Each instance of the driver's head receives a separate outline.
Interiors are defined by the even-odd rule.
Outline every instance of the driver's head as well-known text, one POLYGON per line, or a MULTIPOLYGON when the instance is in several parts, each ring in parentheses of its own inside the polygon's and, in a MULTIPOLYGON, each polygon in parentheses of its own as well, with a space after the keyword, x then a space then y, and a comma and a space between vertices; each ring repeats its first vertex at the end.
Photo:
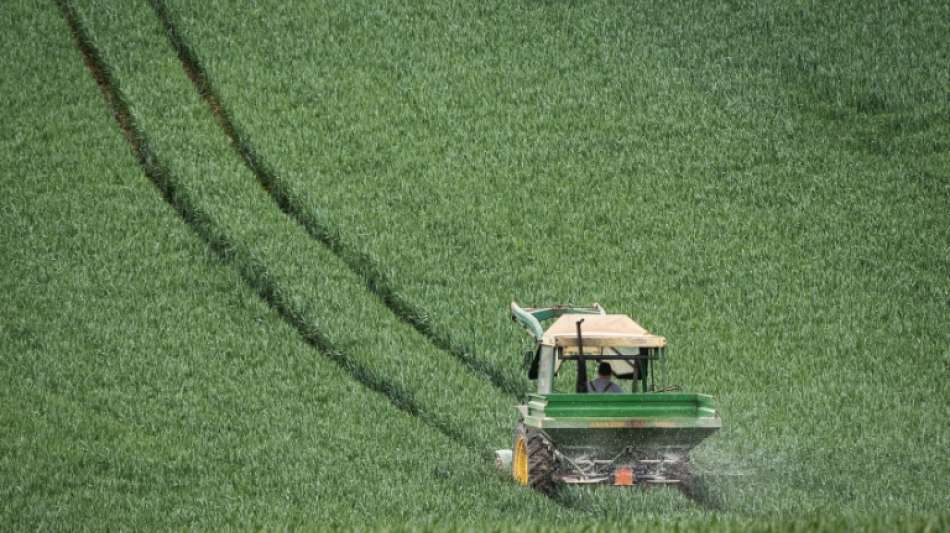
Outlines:
POLYGON ((612 371, 610 364, 606 362, 601 362, 598 366, 597 373, 599 377, 611 377, 612 371))

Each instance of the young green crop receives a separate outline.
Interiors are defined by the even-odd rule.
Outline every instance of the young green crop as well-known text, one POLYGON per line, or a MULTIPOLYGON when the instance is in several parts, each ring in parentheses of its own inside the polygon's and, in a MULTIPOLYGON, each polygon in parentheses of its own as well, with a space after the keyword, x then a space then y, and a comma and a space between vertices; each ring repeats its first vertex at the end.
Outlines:
POLYGON ((8 53, 8 71, 0 83, 6 125, 0 133, 5 200, 0 235, 3 264, 0 331, 0 522, 5 530, 248 528, 302 525, 327 527, 393 523, 425 525, 451 520, 507 521, 506 506, 545 520, 563 520, 565 513, 539 496, 511 487, 476 455, 354 381, 335 364, 311 348, 193 234, 143 176, 54 4, 31 5, 7 5, 0 39, 8 53))
POLYGON ((432 346, 413 329, 399 322, 348 268, 322 244, 309 238, 302 228, 276 208, 250 171, 244 168, 186 76, 151 9, 144 3, 118 7, 89 1, 76 3, 105 61, 112 66, 115 77, 129 96, 129 105, 149 139, 149 145, 166 169, 183 203, 182 210, 203 221, 197 230, 220 248, 248 282, 306 338, 367 386, 386 393, 394 404, 426 421, 463 445, 486 455, 489 450, 506 444, 510 437, 511 400, 497 394, 490 384, 467 371, 455 359, 432 346), (135 55, 120 53, 130 45, 134 47, 135 55))
POLYGON ((311 215, 339 231, 343 245, 376 262, 397 295, 425 312, 433 328, 504 374, 519 373, 521 333, 505 318, 505 307, 512 297, 526 304, 599 301, 611 310, 629 313, 672 341, 672 380, 719 396, 726 425, 722 433, 696 453, 725 509, 757 514, 799 516, 929 513, 948 506, 944 485, 950 466, 939 450, 948 437, 947 345, 950 310, 950 222, 947 208, 948 131, 947 6, 942 3, 801 5, 780 3, 743 6, 591 3, 583 6, 497 3, 476 5, 373 3, 235 6, 215 3, 170 2, 171 10, 245 138, 311 215))
POLYGON ((820 530, 945 528, 949 392, 941 380, 948 363, 947 86, 946 6, 940 4, 699 6, 620 4, 277 4, 170 3, 170 17, 193 47, 242 136, 285 186, 296 211, 286 216, 247 169, 188 80, 154 10, 144 2, 126 5, 78 1, 82 22, 126 97, 150 160, 136 168, 54 6, 8 5, 2 35, 12 73, 1 80, 6 123, 1 139, 8 205, 0 229, 4 261, 0 380, 0 522, 14 528, 347 527, 442 524, 451 528, 590 526, 607 530, 820 530), (511 297, 528 304, 598 300, 609 309, 629 313, 673 342, 673 380, 719 396, 726 428, 696 453, 709 496, 696 503, 673 491, 573 490, 550 502, 489 473, 484 451, 507 444, 512 400, 472 365, 518 381, 522 335, 503 314, 511 297), (475 366, 435 346, 377 299, 356 262, 366 260, 399 300, 424 313, 434 337, 462 347, 475 366), (178 187, 171 204, 193 225, 189 230, 148 183, 158 169, 178 187), (340 238, 331 250, 303 230, 309 219, 340 238))
MULTIPOLYGON (((82 19, 117 82, 132 96, 128 102, 152 153, 149 157, 175 186, 174 204, 193 225, 196 231, 212 244, 241 272, 244 279, 309 341, 348 370, 353 379, 385 393, 393 403, 468 448, 469 460, 480 456, 483 465, 489 465, 487 450, 509 445, 513 413, 512 400, 491 386, 483 377, 466 369, 452 356, 431 346, 422 336, 391 314, 338 258, 277 210, 248 171, 244 169, 178 66, 156 20, 144 4, 120 8, 77 2, 82 19), (137 54, 128 58, 118 53, 132 38, 137 54)), ((662 506, 682 517, 694 516, 702 511, 677 494, 665 497, 662 506)), ((574 507, 604 509, 597 499, 581 495, 574 507)), ((642 499, 641 505, 648 506, 651 499, 642 499)))

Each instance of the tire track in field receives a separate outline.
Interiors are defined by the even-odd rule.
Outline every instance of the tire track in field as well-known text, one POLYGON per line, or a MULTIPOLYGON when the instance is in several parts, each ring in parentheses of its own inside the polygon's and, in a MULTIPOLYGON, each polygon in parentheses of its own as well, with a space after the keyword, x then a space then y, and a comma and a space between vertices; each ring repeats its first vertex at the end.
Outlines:
POLYGON ((166 33, 187 75, 202 98, 209 106, 216 120, 245 164, 254 174, 260 184, 284 213, 303 227, 310 236, 324 245, 364 282, 367 287, 401 321, 409 325, 427 339, 437 348, 452 355, 470 370, 487 378, 496 388, 512 396, 520 396, 525 390, 524 383, 510 377, 496 365, 476 357, 470 347, 454 343, 446 336, 435 330, 426 319, 426 313, 399 296, 373 261, 364 254, 345 246, 339 233, 336 229, 308 214, 308 209, 291 193, 290 189, 263 160, 253 148, 246 135, 235 124, 214 88, 207 73, 194 50, 178 30, 171 13, 163 0, 148 0, 161 21, 166 33))
POLYGON ((347 357, 333 346, 326 337, 307 324, 304 319, 282 295, 280 289, 272 280, 265 266, 257 262, 235 263, 234 258, 240 250, 214 222, 196 206, 191 198, 179 186, 175 177, 153 151, 148 138, 135 119, 121 89, 88 33, 78 13, 68 0, 55 0, 83 57, 85 63, 100 89, 115 120, 130 145, 137 162, 164 199, 193 231, 197 234, 222 261, 236 268, 243 281, 262 299, 299 333, 307 344, 337 364, 354 379, 369 389, 384 396, 396 408, 419 419, 454 442, 470 450, 481 451, 477 446, 466 441, 458 432, 419 408, 409 393, 398 386, 374 376, 368 369, 347 357))
MULTIPOLYGON (((100 89, 108 108, 128 143, 137 162, 148 179, 159 192, 162 198, 223 263, 235 268, 244 283, 286 322, 293 327, 310 347, 333 362, 364 387, 383 396, 397 409, 414 417, 460 446, 484 457, 484 450, 464 437, 462 433, 429 414, 415 403, 410 392, 390 382, 376 377, 365 367, 349 358, 335 347, 320 331, 307 324, 303 317, 272 280, 265 265, 256 261, 238 261, 238 256, 248 257, 240 243, 234 243, 209 215, 203 212, 180 184, 177 178, 155 153, 145 132, 138 123, 122 90, 85 26, 80 15, 69 0, 53 0, 61 12, 87 68, 100 89)), ((581 512, 589 512, 595 509, 584 495, 563 490, 544 495, 545 499, 561 507, 581 512)))

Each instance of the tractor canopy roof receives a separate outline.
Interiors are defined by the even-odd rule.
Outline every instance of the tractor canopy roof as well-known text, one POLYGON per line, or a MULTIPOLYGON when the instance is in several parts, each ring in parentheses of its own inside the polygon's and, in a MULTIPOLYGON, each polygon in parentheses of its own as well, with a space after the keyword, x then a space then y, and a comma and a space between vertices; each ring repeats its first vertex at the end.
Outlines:
POLYGON ((541 344, 563 348, 565 354, 577 353, 578 340, 577 333, 577 322, 583 320, 581 327, 581 335, 585 354, 590 354, 592 349, 602 353, 604 348, 622 349, 627 348, 661 348, 666 346, 666 338, 653 335, 626 315, 620 314, 582 314, 566 313, 557 318, 542 335, 541 344))
MULTIPOLYGON (((667 344, 665 337, 652 334, 625 314, 608 314, 598 303, 588 307, 579 307, 567 304, 538 308, 529 307, 523 308, 513 301, 511 307, 512 319, 520 323, 536 341, 539 345, 557 348, 558 356, 555 363, 555 374, 564 359, 580 357, 608 362, 617 377, 632 379, 636 372, 635 366, 645 367, 650 363, 642 359, 658 359, 658 355, 649 351, 661 351, 667 344), (579 354, 577 324, 581 319, 581 342, 583 346, 583 354, 579 354), (541 321, 553 320, 547 330, 543 329, 541 321)), ((537 350, 533 364, 536 370, 541 351, 537 350)))

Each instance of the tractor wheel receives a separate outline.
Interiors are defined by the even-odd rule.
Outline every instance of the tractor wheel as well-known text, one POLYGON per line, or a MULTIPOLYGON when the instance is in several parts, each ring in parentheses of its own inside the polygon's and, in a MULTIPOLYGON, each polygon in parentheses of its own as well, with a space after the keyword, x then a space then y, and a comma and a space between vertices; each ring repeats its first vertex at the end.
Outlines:
POLYGON ((552 492, 554 488, 553 472, 554 468, 554 460, 553 447, 544 434, 535 428, 529 428, 519 421, 515 432, 512 461, 512 471, 514 479, 522 486, 527 486, 546 494, 552 492))

